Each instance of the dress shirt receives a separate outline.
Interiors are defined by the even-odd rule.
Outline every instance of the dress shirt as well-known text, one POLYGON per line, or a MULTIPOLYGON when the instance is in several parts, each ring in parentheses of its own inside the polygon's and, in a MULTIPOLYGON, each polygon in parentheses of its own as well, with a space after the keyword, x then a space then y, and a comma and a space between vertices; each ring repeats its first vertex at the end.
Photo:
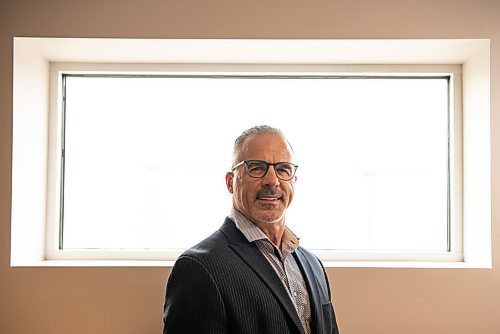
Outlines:
POLYGON ((309 296, 305 281, 294 257, 292 253, 299 247, 299 239, 285 225, 285 230, 282 239, 281 250, 276 247, 269 239, 258 227, 239 212, 233 208, 230 213, 229 218, 234 221, 237 228, 239 229, 249 242, 255 243, 258 248, 272 267, 280 279, 288 293, 295 307, 305 333, 311 334, 311 309, 309 296))

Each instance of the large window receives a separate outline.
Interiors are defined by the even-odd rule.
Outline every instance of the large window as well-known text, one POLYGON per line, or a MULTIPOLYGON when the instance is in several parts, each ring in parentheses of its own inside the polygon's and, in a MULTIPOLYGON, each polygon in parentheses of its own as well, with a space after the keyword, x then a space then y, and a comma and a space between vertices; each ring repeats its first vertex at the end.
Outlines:
POLYGON ((100 266, 105 265, 148 266, 171 265, 179 253, 218 228, 229 211, 232 198, 225 188, 224 176, 231 166, 232 142, 243 130, 257 124, 268 124, 283 129, 294 146, 296 163, 300 166, 294 199, 287 216, 287 223, 301 238, 301 244, 316 252, 326 266, 459 267, 491 268, 491 221, 489 40, 186 40, 14 38, 11 262, 12 266, 100 266))
POLYGON ((416 73, 412 76, 397 74, 346 75, 291 73, 276 75, 137 75, 66 73, 60 71, 60 104, 61 170, 58 225, 59 255, 66 250, 93 250, 93 256, 100 256, 95 250, 181 250, 193 245, 218 227, 228 213, 231 201, 224 184, 224 173, 230 169, 232 143, 242 130, 254 125, 269 124, 285 131, 294 147, 299 168, 296 195, 286 221, 301 237, 302 244, 313 250, 320 250, 330 258, 336 259, 336 252, 365 252, 380 259, 391 257, 405 259, 418 253, 424 259, 441 255, 447 258, 459 242, 451 232, 459 228, 460 222, 450 218, 450 198, 455 195, 450 180, 450 134, 452 130, 450 108, 453 92, 453 75, 416 73))

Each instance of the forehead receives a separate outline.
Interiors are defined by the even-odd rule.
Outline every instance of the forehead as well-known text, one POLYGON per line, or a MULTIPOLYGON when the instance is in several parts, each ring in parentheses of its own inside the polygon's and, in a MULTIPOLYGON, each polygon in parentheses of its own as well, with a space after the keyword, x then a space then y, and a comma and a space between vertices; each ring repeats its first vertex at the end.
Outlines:
POLYGON ((248 160, 253 159, 264 160, 270 162, 291 161, 292 155, 290 147, 282 136, 275 134, 257 134, 249 137, 245 140, 239 152, 239 160, 248 160))

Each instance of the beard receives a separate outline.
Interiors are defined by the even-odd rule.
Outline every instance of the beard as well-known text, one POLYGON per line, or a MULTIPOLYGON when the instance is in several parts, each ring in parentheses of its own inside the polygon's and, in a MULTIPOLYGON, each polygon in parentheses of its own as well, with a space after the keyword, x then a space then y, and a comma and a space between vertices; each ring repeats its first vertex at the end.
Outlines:
POLYGON ((263 222, 263 223, 272 225, 275 224, 280 223, 284 217, 284 213, 282 212, 279 214, 268 212, 270 213, 260 213, 255 215, 258 221, 263 222))
POLYGON ((283 220, 286 208, 284 200, 285 194, 281 191, 276 188, 269 186, 265 186, 257 192, 255 202, 256 207, 253 213, 254 217, 259 221, 268 224, 274 224, 278 223, 283 220), (277 199, 273 202, 269 203, 262 203, 261 200, 263 198, 269 198, 269 197, 277 199))

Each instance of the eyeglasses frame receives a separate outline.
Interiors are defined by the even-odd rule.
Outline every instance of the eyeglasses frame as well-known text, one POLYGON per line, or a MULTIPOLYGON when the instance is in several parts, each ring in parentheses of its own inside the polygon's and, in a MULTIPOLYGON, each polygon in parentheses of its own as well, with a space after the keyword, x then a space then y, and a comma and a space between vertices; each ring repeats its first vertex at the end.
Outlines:
POLYGON ((244 164, 245 164, 248 173, 248 170, 248 165, 246 165, 250 162, 261 162, 266 164, 267 168, 264 174, 260 177, 252 176, 249 172, 248 174, 250 177, 255 178, 262 178, 266 176, 264 175, 267 175, 270 166, 273 166, 274 172, 276 176, 279 180, 285 181, 289 181, 292 180, 296 173, 297 169, 299 166, 290 162, 282 162, 270 163, 266 161, 262 160, 257 160, 254 159, 250 160, 245 160, 241 161, 235 165, 231 168, 231 172, 232 172, 238 167, 244 164), (279 176, 276 172, 276 165, 283 164, 281 163, 291 164, 294 168, 294 170, 292 176, 288 179, 284 179, 279 176))

